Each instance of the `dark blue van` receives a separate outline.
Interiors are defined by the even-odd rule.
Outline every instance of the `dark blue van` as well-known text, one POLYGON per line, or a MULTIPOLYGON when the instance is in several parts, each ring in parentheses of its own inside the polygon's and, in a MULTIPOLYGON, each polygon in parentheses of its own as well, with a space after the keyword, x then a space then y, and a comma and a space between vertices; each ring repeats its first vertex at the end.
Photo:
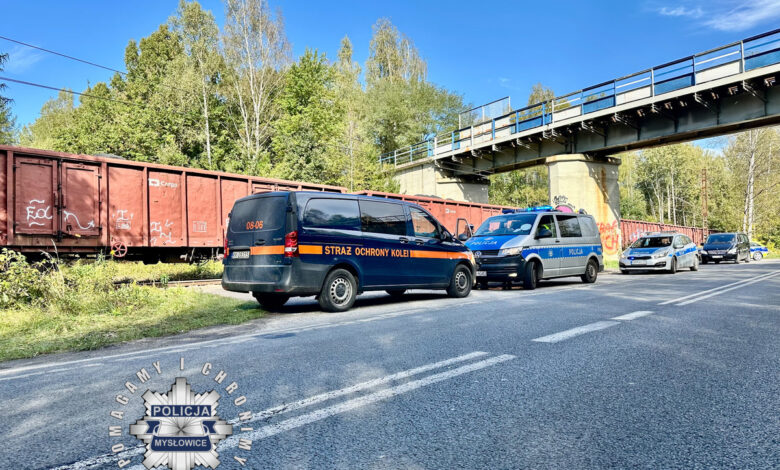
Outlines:
POLYGON ((270 192, 246 197, 236 201, 229 217, 222 287, 228 291, 251 292, 263 307, 273 309, 282 306, 290 297, 316 295, 322 309, 329 311, 344 311, 352 306, 357 295, 367 290, 386 290, 390 295, 399 296, 410 288, 445 289, 451 297, 465 297, 470 293, 475 277, 473 256, 463 243, 452 236, 432 215, 416 204, 382 198, 333 193, 309 192, 270 192))

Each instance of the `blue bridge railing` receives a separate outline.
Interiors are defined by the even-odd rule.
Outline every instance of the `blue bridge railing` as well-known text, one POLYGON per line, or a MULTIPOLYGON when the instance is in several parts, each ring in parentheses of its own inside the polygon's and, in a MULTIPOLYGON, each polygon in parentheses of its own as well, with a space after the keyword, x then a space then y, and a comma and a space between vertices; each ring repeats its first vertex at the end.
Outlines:
POLYGON ((380 163, 396 165, 403 164, 464 148, 482 144, 520 132, 653 96, 660 95, 717 79, 780 63, 780 28, 730 44, 600 84, 544 102, 511 111, 506 114, 453 131, 441 133, 421 142, 379 156, 380 163))

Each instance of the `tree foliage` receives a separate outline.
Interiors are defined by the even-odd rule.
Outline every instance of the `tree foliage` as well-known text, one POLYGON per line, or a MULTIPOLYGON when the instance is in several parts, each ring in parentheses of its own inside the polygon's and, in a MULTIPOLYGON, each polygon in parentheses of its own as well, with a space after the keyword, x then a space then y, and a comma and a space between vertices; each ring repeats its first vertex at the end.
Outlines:
MULTIPOLYGON (((0 144, 13 144, 16 140, 16 120, 10 108, 11 100, 8 98, 0 95, 0 144)), ((0 70, 2 72, 4 63, 8 60, 9 55, 0 53, 0 70)), ((5 89, 7 85, 3 83, 0 83, 0 94, 5 89)))

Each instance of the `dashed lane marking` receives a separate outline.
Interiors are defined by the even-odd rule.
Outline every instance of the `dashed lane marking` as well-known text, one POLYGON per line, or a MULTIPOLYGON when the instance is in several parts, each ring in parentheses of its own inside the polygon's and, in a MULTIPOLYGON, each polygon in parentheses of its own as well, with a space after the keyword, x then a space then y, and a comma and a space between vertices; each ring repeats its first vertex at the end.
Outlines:
POLYGON ((646 316, 653 314, 653 311, 637 311, 634 312, 615 317, 611 318, 611 320, 625 321, 629 321, 646 316))
POLYGON ((601 330, 620 324, 618 321, 599 321, 593 323, 563 331, 558 333, 553 334, 533 339, 534 342, 555 343, 591 332, 601 330))

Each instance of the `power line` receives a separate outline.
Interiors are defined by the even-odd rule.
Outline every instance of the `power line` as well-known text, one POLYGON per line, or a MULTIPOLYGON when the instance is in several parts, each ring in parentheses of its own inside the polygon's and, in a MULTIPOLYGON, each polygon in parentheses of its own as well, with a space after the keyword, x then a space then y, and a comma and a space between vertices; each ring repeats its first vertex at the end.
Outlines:
MULTIPOLYGON (((113 102, 146 109, 146 106, 140 104, 96 95, 88 93, 79 92, 64 88, 59 88, 42 84, 20 80, 6 77, 0 76, 0 81, 6 81, 55 91, 59 91, 81 96, 113 102)), ((188 113, 166 109, 166 111, 177 114, 191 116, 191 113, 188 113)))
MULTIPOLYGON (((0 36, 0 39, 18 44, 65 58, 113 72, 117 73, 124 76, 128 76, 128 72, 119 70, 90 61, 59 52, 41 47, 21 41, 3 36, 0 36)), ((177 87, 160 83, 160 86, 183 92, 184 93, 189 94, 190 92, 177 87)))
POLYGON ((48 49, 37 46, 17 40, 3 36, 0 36, 0 40, 1 39, 35 49, 56 55, 72 60, 76 61, 100 68, 118 73, 123 75, 127 75, 127 72, 118 70, 102 65, 89 61, 72 56, 48 49))

